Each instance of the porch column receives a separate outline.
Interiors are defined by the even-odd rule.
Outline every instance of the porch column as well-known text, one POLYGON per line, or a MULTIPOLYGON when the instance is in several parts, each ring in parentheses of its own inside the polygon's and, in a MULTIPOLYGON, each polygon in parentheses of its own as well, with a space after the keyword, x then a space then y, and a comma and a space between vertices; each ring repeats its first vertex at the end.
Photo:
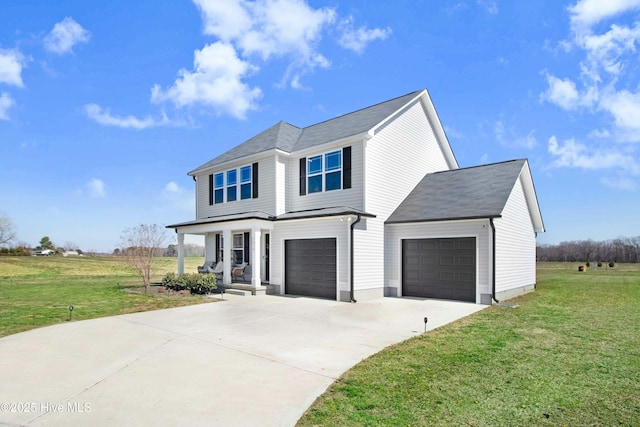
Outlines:
POLYGON ((231 259, 232 237, 231 230, 223 230, 223 242, 224 240, 223 249, 223 285, 229 285, 232 283, 231 270, 232 267, 231 263, 231 259))
POLYGON ((252 228, 251 233, 251 247, 252 251, 251 256, 251 283, 254 288, 261 286, 261 230, 257 228, 252 228))
POLYGON ((184 233, 177 232, 177 237, 178 247, 177 251, 178 261, 178 275, 182 275, 184 272, 184 233))

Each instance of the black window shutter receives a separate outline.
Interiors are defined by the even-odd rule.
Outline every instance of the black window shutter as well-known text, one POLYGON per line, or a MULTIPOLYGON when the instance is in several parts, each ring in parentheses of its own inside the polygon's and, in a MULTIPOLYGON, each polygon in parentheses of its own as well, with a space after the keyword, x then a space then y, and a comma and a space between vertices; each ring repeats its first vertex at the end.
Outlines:
POLYGON ((258 164, 257 162, 252 164, 252 198, 258 198, 258 164))
POLYGON ((306 171, 307 161, 306 157, 304 157, 300 159, 300 193, 301 196, 306 195, 306 171))
POLYGON ((215 175, 211 174, 209 176, 209 205, 213 205, 214 203, 214 176, 215 175))
POLYGON ((215 261, 217 264, 220 260, 221 262, 220 255, 220 234, 216 234, 215 237, 215 261))
POLYGON ((244 236, 244 262, 250 263, 249 262, 249 258, 250 250, 249 245, 250 237, 250 233, 245 231, 244 236))
POLYGON ((343 189, 347 189, 351 188, 352 169, 351 166, 352 161, 351 157, 352 151, 351 147, 343 147, 343 166, 342 164, 343 172, 343 189))

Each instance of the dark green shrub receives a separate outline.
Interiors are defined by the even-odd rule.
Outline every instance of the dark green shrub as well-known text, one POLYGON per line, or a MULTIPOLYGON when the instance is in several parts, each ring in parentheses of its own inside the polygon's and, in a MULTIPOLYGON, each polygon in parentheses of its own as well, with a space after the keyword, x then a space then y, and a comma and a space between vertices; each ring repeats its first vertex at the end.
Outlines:
POLYGON ((586 264, 585 264, 588 269, 590 266, 590 262, 586 262, 586 264))
POLYGON ((217 288, 216 281, 216 276, 214 275, 192 273, 188 274, 183 274, 179 276, 174 273, 167 273, 162 280, 162 285, 171 290, 177 291, 188 290, 193 294, 197 294, 201 295, 210 293, 217 288))
POLYGON ((609 262, 609 264, 608 264, 610 268, 613 268, 615 266, 614 262, 609 262))
POLYGON ((600 267, 598 268, 602 267, 602 262, 598 262, 597 265, 597 267, 600 267))

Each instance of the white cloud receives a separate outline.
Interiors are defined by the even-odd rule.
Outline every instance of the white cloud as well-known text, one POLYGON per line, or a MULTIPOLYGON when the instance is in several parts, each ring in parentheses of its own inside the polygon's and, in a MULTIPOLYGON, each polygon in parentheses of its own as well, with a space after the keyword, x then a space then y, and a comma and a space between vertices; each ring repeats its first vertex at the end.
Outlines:
POLYGON ((557 137, 553 136, 548 140, 548 151, 555 159, 551 165, 555 167, 569 167, 590 170, 617 169, 635 175, 640 175, 640 164, 636 161, 632 155, 619 151, 619 147, 612 146, 605 148, 592 148, 578 142, 573 139, 566 140, 562 143, 558 142, 557 137))
POLYGON ((173 181, 166 184, 161 193, 161 197, 172 206, 181 210, 189 212, 193 212, 195 205, 195 199, 194 192, 186 189, 180 186, 173 181))
POLYGON ((512 128, 507 128, 501 119, 494 124, 494 133, 497 141, 502 145, 508 147, 515 147, 529 149, 533 149, 539 144, 532 129, 527 135, 517 135, 515 130, 512 128))
POLYGON ((105 189, 105 184, 101 179, 93 178, 86 184, 87 189, 91 198, 104 198, 106 194, 105 189))
POLYGON ((477 0, 478 5, 486 9, 488 13, 493 14, 498 14, 499 10, 496 1, 492 0, 477 0))
POLYGON ((170 125, 180 125, 183 123, 173 122, 163 115, 162 119, 155 119, 148 116, 141 119, 131 115, 122 117, 113 115, 107 110, 101 109, 103 108, 96 104, 87 104, 84 109, 88 117, 103 125, 137 129, 139 130, 147 128, 170 125))
POLYGON ((248 31, 252 26, 252 20, 243 2, 236 0, 219 0, 215 1, 205 0, 192 0, 200 9, 204 23, 204 33, 210 35, 214 35, 223 40, 229 41, 237 38, 242 34, 248 31))
POLYGON ((568 7, 571 22, 573 29, 588 28, 605 19, 610 18, 631 10, 640 9, 640 0, 579 0, 575 5, 568 7))
POLYGON ((342 34, 339 39, 339 43, 343 48, 351 50, 357 53, 362 53, 370 42, 377 40, 384 40, 392 34, 392 29, 387 27, 383 29, 377 28, 370 29, 364 26, 360 26, 356 30, 353 26, 353 17, 349 17, 342 21, 340 25, 342 34))
POLYGON ((7 93, 3 92, 0 96, 0 120, 9 120, 8 110, 15 104, 15 102, 11 96, 7 93))
POLYGON ((605 132, 620 141, 633 142, 640 141, 640 124, 637 118, 640 114, 640 91, 631 89, 640 87, 640 82, 635 71, 637 67, 637 47, 640 43, 640 20, 636 19, 628 26, 623 19, 606 27, 597 24, 603 24, 626 13, 640 9, 640 0, 581 0, 567 9, 570 13, 572 40, 563 42, 571 48, 577 48, 585 55, 576 68, 578 72, 575 78, 559 78, 545 72, 548 88, 540 94, 540 99, 557 105, 566 110, 577 110, 586 108, 591 114, 604 113, 611 121, 611 129, 601 129, 599 133, 605 132))
POLYGON ((580 102, 580 96, 576 87, 576 84, 570 79, 561 79, 552 75, 547 75, 548 89, 540 95, 540 99, 553 103, 566 110, 575 109, 580 102))
POLYGON ((189 106, 195 104, 203 104, 213 107, 220 113, 225 112, 239 118, 244 118, 247 111, 256 108, 255 102, 261 97, 261 91, 257 88, 251 88, 240 79, 256 68, 237 57, 235 51, 231 45, 219 42, 205 46, 202 50, 196 50, 194 54, 194 72, 183 69, 178 72, 179 76, 171 87, 165 90, 156 85, 152 89, 151 101, 155 103, 170 101, 179 107, 189 106))
POLYGON ((237 56, 248 62, 260 58, 263 62, 275 58, 285 58, 289 61, 282 84, 302 89, 301 75, 311 71, 318 67, 325 68, 331 65, 329 61, 318 49, 324 30, 328 28, 336 21, 336 10, 329 8, 314 9, 303 0, 259 0, 251 2, 240 0, 193 0, 200 9, 204 23, 204 33, 218 38, 225 45, 233 47, 237 56))
POLYGON ((16 50, 8 50, 0 49, 0 83, 2 83, 19 87, 24 87, 23 83, 21 73, 26 61, 26 60, 23 54, 16 50))
POLYGON ((245 56, 257 53, 264 61, 273 55, 277 56, 294 55, 313 61, 318 55, 315 45, 321 38, 323 28, 335 20, 335 10, 328 8, 313 9, 304 0, 259 0, 251 2, 240 0, 193 0, 201 10, 205 26, 204 33, 217 37, 224 42, 231 43, 237 46, 245 56))
POLYGON ((617 92, 608 93, 603 96, 600 103, 601 108, 609 112, 614 118, 616 126, 626 134, 628 134, 631 140, 636 141, 640 140, 640 93, 637 92, 633 93, 626 90, 622 90, 617 92))
MULTIPOLYGON (((359 52, 363 51, 368 43, 386 38, 392 33, 390 28, 383 29, 362 27, 354 29, 353 25, 347 29, 339 24, 336 10, 328 7, 314 8, 305 0, 192 0, 200 11, 203 23, 203 33, 216 39, 201 49, 194 50, 193 68, 181 68, 173 82, 167 86, 156 84, 151 88, 151 103, 171 102, 177 109, 203 105, 219 114, 227 114, 237 118, 246 118, 247 112, 258 109, 258 102, 262 96, 262 89, 247 82, 249 78, 257 73, 271 61, 277 60, 285 64, 285 71, 278 86, 289 86, 296 89, 305 89, 302 77, 318 68, 328 68, 331 63, 321 52, 320 46, 324 35, 337 36, 343 47, 359 52)), ((119 117, 110 115, 94 103, 85 107, 88 115, 97 121, 104 124, 141 129, 158 125, 158 121, 148 118, 140 119, 133 116, 119 117)))
POLYGON ((60 22, 55 24, 51 32, 45 37, 44 42, 45 48, 49 51, 58 54, 64 54, 72 52, 74 45, 88 42, 90 38, 90 32, 86 30, 71 17, 66 17, 60 22))
POLYGON ((637 185, 636 181, 627 177, 621 176, 614 177, 606 177, 602 178, 601 182, 606 186, 618 189, 632 191, 636 189, 637 185))

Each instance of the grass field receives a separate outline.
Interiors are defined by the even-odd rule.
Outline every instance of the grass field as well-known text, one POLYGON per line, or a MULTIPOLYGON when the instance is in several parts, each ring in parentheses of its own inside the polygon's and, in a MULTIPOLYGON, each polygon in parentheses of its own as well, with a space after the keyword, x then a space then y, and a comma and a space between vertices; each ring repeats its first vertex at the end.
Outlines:
POLYGON ((359 364, 334 383, 312 406, 297 424, 304 426, 388 426, 635 426, 640 425, 640 265, 620 265, 611 270, 577 272, 577 264, 541 263, 538 267, 538 291, 513 300, 519 305, 516 309, 493 306, 462 320, 386 349, 359 364))
MULTIPOLYGON (((69 318, 68 306, 73 305, 72 320, 79 320, 200 303, 206 301, 201 297, 190 297, 174 298, 140 294, 145 291, 141 280, 117 258, 111 257, 0 257, 0 337, 38 327, 64 322, 69 318)), ((175 258, 158 258, 153 267, 155 279, 159 281, 165 273, 177 271, 177 262, 175 258)), ((202 264, 204 258, 186 258, 185 263, 185 272, 196 272, 196 266, 202 264)))

